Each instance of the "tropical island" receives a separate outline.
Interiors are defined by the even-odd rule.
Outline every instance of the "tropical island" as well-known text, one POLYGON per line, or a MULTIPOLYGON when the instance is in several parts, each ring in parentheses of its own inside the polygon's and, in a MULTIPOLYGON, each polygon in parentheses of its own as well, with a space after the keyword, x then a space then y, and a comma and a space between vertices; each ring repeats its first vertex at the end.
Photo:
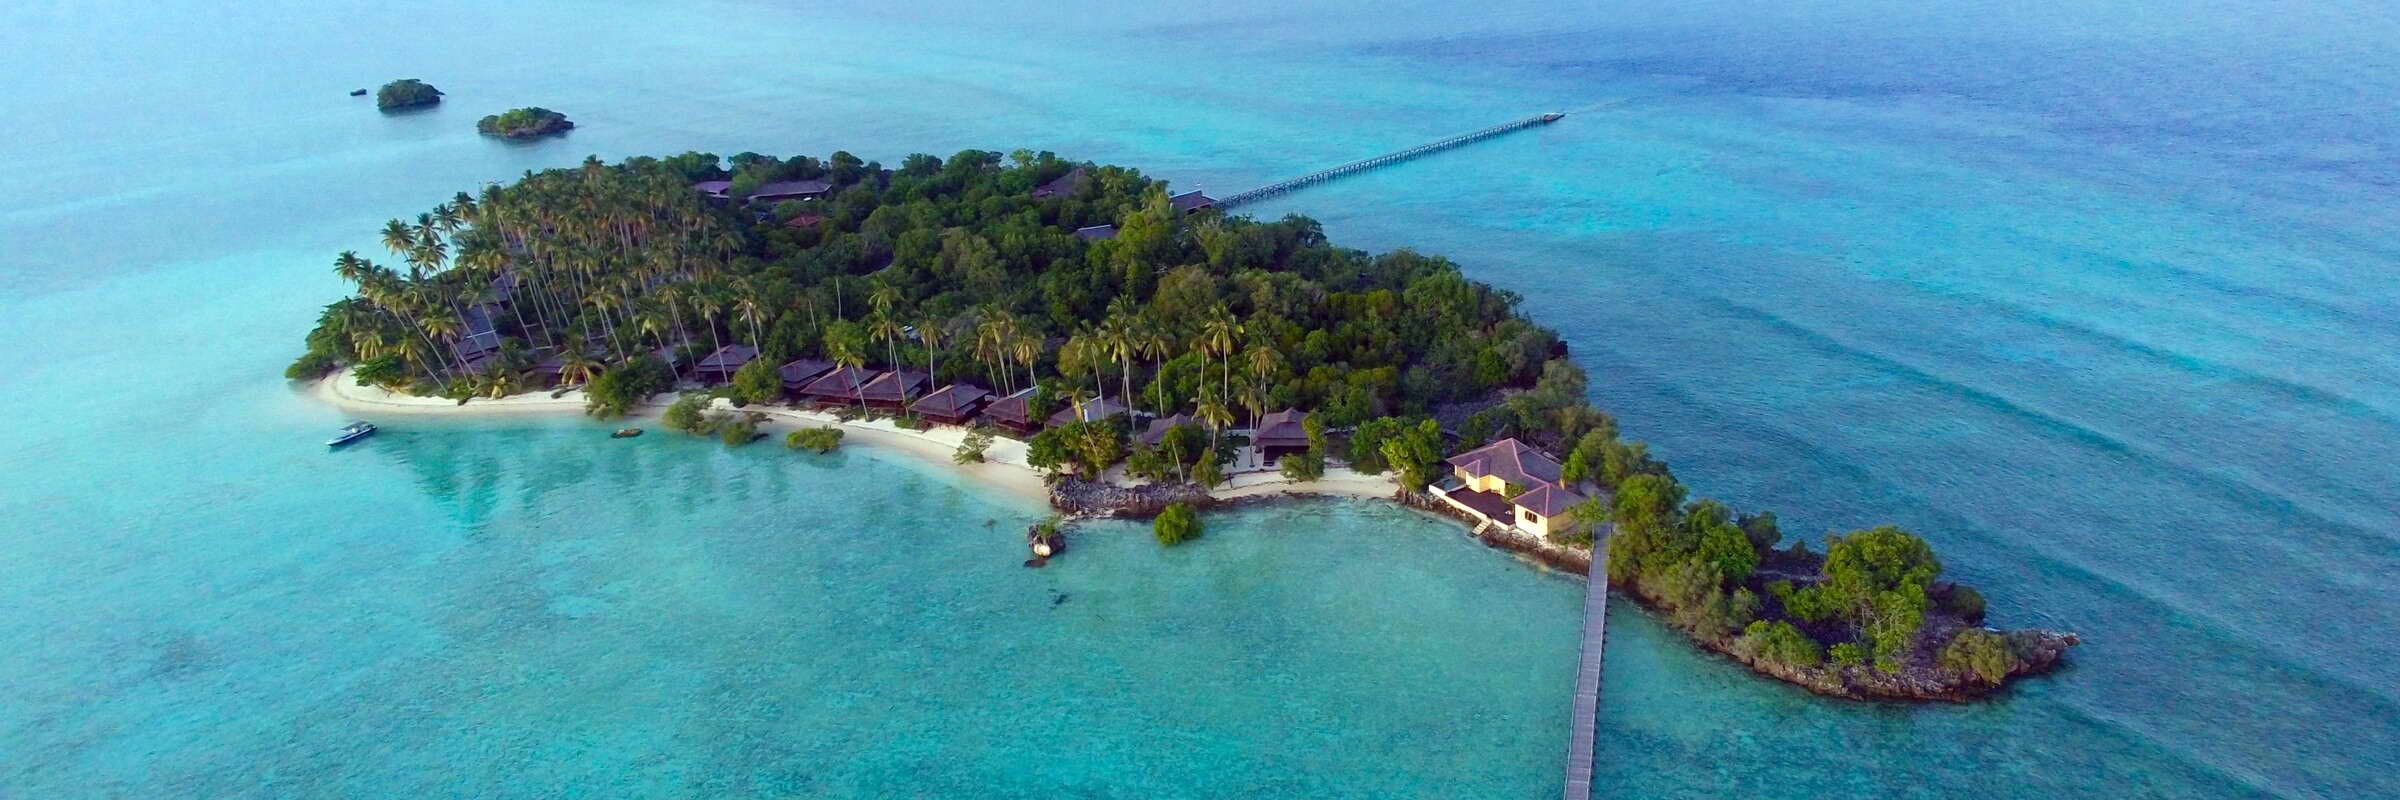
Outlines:
POLYGON ((438 104, 443 93, 436 88, 418 79, 398 79, 383 85, 376 93, 377 107, 381 110, 390 111, 438 104))
POLYGON ((1482 540, 1567 568, 1588 568, 1600 549, 1608 580, 1705 648, 1825 695, 1859 698, 1966 700, 2059 665, 2073 634, 1985 629, 1983 597, 1941 577, 1942 565, 1924 539, 1890 526, 1828 536, 1821 554, 1781 531, 1774 516, 1696 497, 1586 396, 1586 377, 1555 333, 1518 314, 1518 296, 1466 278, 1454 262, 1405 250, 1377 255, 1335 246, 1304 216, 1265 221, 1224 214, 1201 192, 1178 193, 1130 168, 1065 161, 1050 153, 963 151, 947 159, 911 154, 893 170, 839 151, 826 158, 689 153, 545 171, 453 199, 381 231, 399 269, 344 251, 333 267, 357 292, 327 306, 287 374, 338 400, 353 390, 379 393, 386 405, 570 408, 607 418, 660 410, 659 394, 684 392, 665 412, 669 427, 749 443, 763 424, 800 423, 786 444, 820 453, 839 444, 839 432, 943 442, 960 467, 1040 472, 1051 505, 1069 513, 1158 516, 1162 544, 1198 530, 1193 513, 1233 496, 1338 485, 1464 520, 1482 540))
POLYGON ((477 122, 477 129, 482 135, 518 140, 562 133, 573 128, 574 124, 564 114, 539 107, 523 107, 484 117, 477 122))

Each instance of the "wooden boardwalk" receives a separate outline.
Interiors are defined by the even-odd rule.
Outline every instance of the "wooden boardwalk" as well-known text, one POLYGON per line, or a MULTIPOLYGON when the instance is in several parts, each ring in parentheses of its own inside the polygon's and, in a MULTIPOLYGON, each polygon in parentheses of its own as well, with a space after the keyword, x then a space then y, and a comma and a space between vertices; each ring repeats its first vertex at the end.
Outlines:
POLYGON ((1352 162, 1234 194, 1215 201, 1216 208, 1226 209, 1355 173, 1390 165, 1512 132, 1557 121, 1564 113, 1547 113, 1453 136, 1375 157, 1352 162))
POLYGON ((1602 667, 1608 584, 1606 570, 1607 538, 1595 550, 1589 571, 1580 658, 1574 695, 1568 760, 1563 795, 1564 800, 1589 800, 1596 746, 1596 713, 1602 667))

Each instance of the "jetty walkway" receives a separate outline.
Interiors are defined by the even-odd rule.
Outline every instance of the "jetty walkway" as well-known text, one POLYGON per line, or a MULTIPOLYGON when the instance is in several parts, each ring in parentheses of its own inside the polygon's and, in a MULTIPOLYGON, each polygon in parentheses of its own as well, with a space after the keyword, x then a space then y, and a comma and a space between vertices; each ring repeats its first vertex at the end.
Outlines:
POLYGON ((1230 195, 1215 202, 1216 207, 1226 209, 1360 172, 1391 165, 1524 129, 1547 124, 1563 118, 1564 113, 1547 113, 1449 137, 1391 153, 1348 163, 1230 195))
POLYGON ((1588 800, 1590 795, 1596 744, 1596 713, 1602 666, 1606 607, 1608 596, 1606 561, 1607 540, 1603 539, 1595 551, 1589 569, 1581 650, 1571 717, 1570 748, 1563 794, 1564 800, 1588 800))

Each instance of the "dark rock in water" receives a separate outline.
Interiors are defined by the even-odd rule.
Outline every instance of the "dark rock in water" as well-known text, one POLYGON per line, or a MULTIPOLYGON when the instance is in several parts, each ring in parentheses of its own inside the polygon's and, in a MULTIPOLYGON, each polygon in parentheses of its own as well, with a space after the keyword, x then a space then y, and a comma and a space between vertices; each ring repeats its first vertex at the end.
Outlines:
POLYGON ((1064 603, 1068 598, 1068 594, 1063 592, 1055 596, 1052 604, 1054 607, 1064 603))
POLYGON ((359 89, 355 89, 349 93, 349 96, 356 97, 364 96, 368 94, 368 90, 361 88, 359 89))
POLYGON ((1046 566, 1048 558, 1035 557, 1024 562, 1024 566, 1030 568, 1040 568, 1046 566))

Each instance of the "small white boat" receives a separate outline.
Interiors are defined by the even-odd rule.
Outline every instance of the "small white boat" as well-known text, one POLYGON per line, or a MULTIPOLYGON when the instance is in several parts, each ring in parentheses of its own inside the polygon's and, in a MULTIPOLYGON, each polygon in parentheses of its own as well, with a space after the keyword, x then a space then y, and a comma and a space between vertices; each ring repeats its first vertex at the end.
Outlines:
POLYGON ((361 421, 350 424, 340 429, 336 436, 326 442, 328 447, 338 447, 368 436, 376 432, 377 428, 371 423, 361 421))

